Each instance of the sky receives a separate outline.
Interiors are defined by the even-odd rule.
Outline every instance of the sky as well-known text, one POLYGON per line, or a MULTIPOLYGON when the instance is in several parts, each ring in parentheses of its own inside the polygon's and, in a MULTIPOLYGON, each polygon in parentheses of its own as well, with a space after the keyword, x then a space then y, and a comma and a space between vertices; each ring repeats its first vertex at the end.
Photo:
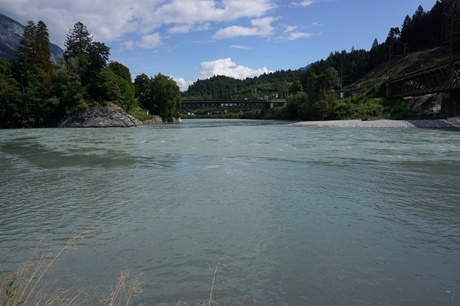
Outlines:
POLYGON ((370 49, 375 38, 380 42, 384 41, 391 27, 400 27, 406 15, 412 16, 420 4, 426 11, 432 8, 437 0, 144 0, 0 0, 0 13, 12 18, 25 25, 30 20, 37 22, 42 19, 48 27, 51 41, 64 49, 65 38, 76 22, 82 22, 93 36, 93 40, 103 42, 111 48, 110 60, 117 61, 130 69, 133 78, 144 73, 152 78, 159 73, 172 77, 183 91, 197 79, 205 79, 219 74, 241 79, 279 70, 299 69, 319 60, 327 58, 330 52, 355 49, 370 49))

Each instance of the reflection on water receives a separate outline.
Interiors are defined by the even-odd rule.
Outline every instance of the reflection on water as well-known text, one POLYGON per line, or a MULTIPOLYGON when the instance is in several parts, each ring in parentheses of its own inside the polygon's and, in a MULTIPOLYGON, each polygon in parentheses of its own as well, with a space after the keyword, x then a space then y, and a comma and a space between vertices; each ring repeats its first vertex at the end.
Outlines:
POLYGON ((65 255, 50 274, 59 276, 71 274, 85 286, 89 283, 109 289, 118 271, 130 268, 133 274, 143 272, 144 292, 135 301, 153 305, 165 302, 173 304, 183 297, 190 304, 202 301, 208 296, 213 273, 207 268, 223 257, 229 268, 219 283, 227 303, 240 302, 246 296, 255 297, 260 305, 410 305, 430 305, 451 304, 452 296, 460 294, 460 196, 458 185, 460 178, 460 146, 459 133, 433 130, 294 128, 278 121, 190 120, 182 124, 150 126, 133 129, 74 129, 0 130, 0 270, 8 270, 27 256, 41 238, 53 245, 62 245, 74 231, 95 230, 85 245, 65 255))
POLYGON ((20 158, 38 167, 43 168, 83 167, 97 167, 110 168, 131 165, 136 162, 133 158, 120 151, 89 148, 78 148, 80 149, 71 148, 64 152, 50 149, 31 138, 26 139, 20 138, 8 142, 2 143, 2 151, 7 154, 15 155, 20 158), (88 154, 80 154, 86 152, 88 154))

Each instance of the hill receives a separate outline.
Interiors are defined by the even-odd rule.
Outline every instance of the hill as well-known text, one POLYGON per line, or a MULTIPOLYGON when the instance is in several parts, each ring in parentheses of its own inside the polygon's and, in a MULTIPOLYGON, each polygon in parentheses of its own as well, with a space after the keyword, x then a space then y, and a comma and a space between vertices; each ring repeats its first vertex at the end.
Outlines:
MULTIPOLYGON (((9 59, 13 58, 23 34, 25 26, 14 20, 4 15, 0 14, 0 57, 3 57, 9 59)), ((51 53, 51 60, 57 63, 59 59, 63 57, 63 50, 57 45, 50 43, 51 53)))

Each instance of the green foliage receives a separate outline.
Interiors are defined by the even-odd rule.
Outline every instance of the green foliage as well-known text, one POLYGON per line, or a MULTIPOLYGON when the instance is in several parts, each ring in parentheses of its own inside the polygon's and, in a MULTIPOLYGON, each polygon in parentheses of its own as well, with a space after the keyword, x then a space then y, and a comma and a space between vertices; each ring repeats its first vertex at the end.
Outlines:
POLYGON ((150 87, 151 80, 146 74, 142 74, 137 76, 136 77, 134 82, 135 92, 135 97, 144 107, 148 108, 149 102, 150 93, 151 85, 150 87))
POLYGON ((295 80, 289 87, 288 92, 290 95, 295 94, 301 92, 303 92, 303 88, 302 84, 299 80, 295 80))
POLYGON ((74 28, 70 30, 66 37, 65 44, 66 49, 64 53, 64 57, 67 61, 68 58, 75 57, 82 55, 88 54, 90 46, 92 42, 92 38, 86 26, 81 22, 77 22, 74 26, 74 28))
POLYGON ((59 101, 57 108, 57 116, 60 117, 69 115, 73 110, 83 99, 84 93, 79 74, 79 62, 77 58, 70 58, 66 61, 61 63, 62 64, 52 71, 52 90, 53 94, 59 101))
POLYGON ((234 100, 241 100, 245 99, 254 100, 264 99, 267 97, 271 99, 279 97, 283 98, 287 96, 289 85, 293 82, 300 79, 304 72, 301 70, 289 70, 285 71, 278 71, 273 73, 265 74, 252 78, 248 78, 244 80, 240 80, 224 76, 214 76, 205 80, 198 80, 193 84, 189 88, 183 95, 183 99, 188 100, 213 100, 217 101, 234 100))
POLYGON ((416 119, 421 117, 421 115, 415 111, 410 108, 407 102, 401 100, 383 99, 385 100, 381 103, 384 107, 386 116, 389 119, 399 120, 404 119, 410 118, 411 119, 416 119))
POLYGON ((176 83, 172 78, 159 74, 153 78, 149 78, 144 73, 136 77, 134 82, 135 96, 141 104, 148 110, 151 115, 160 115, 164 121, 170 121, 176 118, 179 118, 181 114, 181 99, 180 90, 176 83))
POLYGON ((117 62, 111 62, 108 67, 109 70, 113 72, 117 80, 120 93, 120 97, 118 101, 113 101, 122 107, 126 110, 130 110, 136 104, 135 97, 135 87, 131 80, 131 74, 129 68, 117 62))
POLYGON ((112 102, 118 102, 122 100, 122 96, 118 81, 117 76, 112 70, 108 69, 102 69, 95 77, 93 82, 87 86, 88 92, 91 98, 99 102, 109 101, 112 102))
POLYGON ((338 102, 333 111, 332 117, 335 119, 379 119, 384 118, 384 108, 382 104, 383 99, 379 98, 371 98, 365 95, 356 95, 352 97, 338 102))
POLYGON ((78 105, 76 109, 80 111, 88 110, 89 109, 89 105, 83 100, 81 100, 78 105))
POLYGON ((11 66, 8 60, 4 58, 0 58, 0 127, 19 126, 19 123, 21 116, 19 112, 20 111, 19 106, 21 103, 21 97, 22 95, 20 90, 19 83, 13 78, 12 73, 11 66))
POLYGON ((172 78, 165 76, 161 74, 157 74, 152 80, 150 86, 150 90, 149 109, 152 114, 156 114, 161 116, 165 121, 170 121, 175 118, 179 118, 181 113, 181 101, 180 90, 176 83, 172 78))
POLYGON ((127 81, 131 82, 132 79, 131 74, 129 68, 125 66, 120 63, 115 61, 111 61, 109 64, 109 69, 110 69, 118 76, 127 81))

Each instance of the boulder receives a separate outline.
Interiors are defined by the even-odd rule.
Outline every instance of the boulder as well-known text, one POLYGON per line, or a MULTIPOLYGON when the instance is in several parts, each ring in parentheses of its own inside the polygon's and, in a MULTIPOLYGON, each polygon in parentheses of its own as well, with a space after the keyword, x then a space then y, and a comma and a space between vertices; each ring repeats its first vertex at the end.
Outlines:
POLYGON ((70 116, 61 121, 58 126, 61 127, 84 128, 109 127, 135 127, 142 124, 142 122, 122 110, 110 105, 104 106, 98 105, 85 110, 77 110, 70 116))

